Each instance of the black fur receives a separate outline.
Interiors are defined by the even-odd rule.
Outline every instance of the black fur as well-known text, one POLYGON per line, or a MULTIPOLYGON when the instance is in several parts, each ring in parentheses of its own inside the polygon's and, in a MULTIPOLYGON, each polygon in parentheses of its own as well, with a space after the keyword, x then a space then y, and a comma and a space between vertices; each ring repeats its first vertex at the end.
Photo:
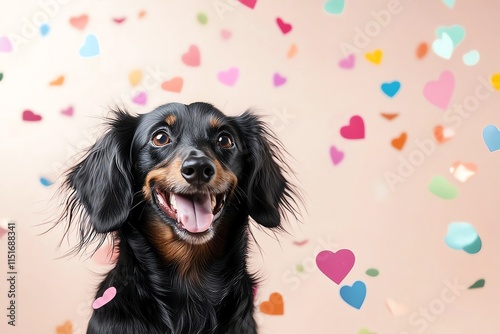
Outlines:
MULTIPOLYGON (((188 105, 172 103, 161 106, 147 114, 134 116, 119 110, 114 112, 107 131, 89 150, 83 160, 69 171, 63 187, 68 193, 61 221, 66 219, 68 232, 73 225, 79 229, 80 242, 74 249, 79 252, 97 239, 101 245, 107 236, 112 236, 119 254, 116 264, 99 286, 96 297, 100 297, 111 285, 117 289, 117 295, 111 302, 94 311, 87 330, 88 334, 109 333, 188 334, 257 333, 257 328, 253 316, 254 311, 253 292, 257 280, 247 270, 247 250, 249 239, 249 216, 266 228, 279 229, 286 210, 296 216, 296 193, 286 177, 288 168, 281 154, 282 148, 277 140, 260 120, 250 111, 236 117, 227 117, 208 103, 195 103, 188 105), (173 165, 175 159, 187 159, 186 155, 193 150, 197 150, 213 161, 219 163, 225 173, 235 175, 237 183, 231 185, 219 218, 213 222, 214 235, 202 245, 190 244, 175 233, 175 221, 167 217, 152 195, 148 198, 146 189, 157 189, 156 181, 146 186, 148 172, 173 165), (202 258, 189 258, 193 265, 182 272, 182 264, 171 259, 169 254, 175 252, 174 247, 185 247, 202 258), (161 246, 162 235, 154 241, 150 232, 153 222, 159 222, 162 227, 174 232, 166 239, 176 243, 161 246), (159 148, 150 143, 156 129, 165 129, 171 140, 170 144, 159 148), (222 133, 232 137, 235 146, 227 149, 216 144, 222 133), (165 119, 169 115, 175 115, 174 126, 167 125, 165 119), (215 118, 218 126, 210 125, 215 118)), ((183 191, 203 191, 191 185, 181 184, 183 191)))

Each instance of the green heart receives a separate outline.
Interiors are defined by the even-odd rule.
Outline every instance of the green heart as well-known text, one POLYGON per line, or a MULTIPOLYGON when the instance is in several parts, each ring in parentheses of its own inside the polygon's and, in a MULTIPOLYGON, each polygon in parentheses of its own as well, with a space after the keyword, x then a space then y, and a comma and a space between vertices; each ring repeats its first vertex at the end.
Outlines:
POLYGON ((332 14, 340 14, 343 12, 345 3, 345 0, 328 0, 324 5, 324 9, 327 13, 332 14))
POLYGON ((447 27, 445 26, 438 27, 435 32, 437 37, 441 38, 443 33, 446 33, 452 40, 454 47, 457 47, 463 40, 465 36, 465 30, 462 26, 458 25, 455 25, 447 27))
POLYGON ((0 73, 0 80, 1 82, 3 78, 3 74, 1 71, 0 73))
POLYGON ((472 289, 481 288, 485 286, 485 279, 480 279, 478 280, 472 285, 467 289, 472 289))
POLYGON ((379 271, 378 270, 374 268, 371 268, 367 270, 366 273, 368 276, 375 277, 379 275, 379 271))
POLYGON ((446 199, 454 199, 458 194, 458 189, 442 176, 436 176, 432 178, 432 179, 428 187, 431 193, 441 198, 446 199))
POLYGON ((199 14, 198 12, 197 18, 198 22, 203 25, 207 24, 208 20, 208 16, 205 13, 201 12, 199 14))

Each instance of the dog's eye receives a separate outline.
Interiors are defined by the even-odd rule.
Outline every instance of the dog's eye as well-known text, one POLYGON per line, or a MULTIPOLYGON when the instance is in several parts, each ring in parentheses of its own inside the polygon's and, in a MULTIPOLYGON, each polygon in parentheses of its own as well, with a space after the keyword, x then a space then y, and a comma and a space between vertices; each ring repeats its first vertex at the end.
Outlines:
POLYGON ((155 133, 152 138, 152 141, 154 145, 159 147, 167 145, 169 142, 170 144, 170 139, 166 132, 164 131, 159 131, 155 133))
POLYGON ((220 147, 224 149, 228 149, 234 146, 234 143, 232 138, 228 135, 221 135, 218 140, 217 143, 220 147))

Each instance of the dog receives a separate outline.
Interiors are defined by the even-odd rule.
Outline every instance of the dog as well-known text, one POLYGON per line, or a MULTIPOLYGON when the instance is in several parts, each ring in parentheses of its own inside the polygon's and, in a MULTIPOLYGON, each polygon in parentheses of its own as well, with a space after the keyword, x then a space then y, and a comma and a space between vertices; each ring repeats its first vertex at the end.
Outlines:
POLYGON ((249 110, 235 117, 227 116, 210 104, 197 102, 188 105, 177 103, 165 104, 146 114, 134 115, 117 108, 107 122, 108 129, 85 154, 80 161, 66 173, 62 188, 65 192, 64 209, 58 223, 65 221, 67 233, 75 227, 80 238, 75 250, 80 251, 97 241, 100 246, 107 237, 112 237, 118 256, 115 264, 98 287, 96 298, 101 297, 110 288, 117 289, 114 298, 100 308, 95 307, 88 325, 87 334, 171 334, 227 334, 258 333, 254 315, 254 292, 258 278, 247 270, 248 247, 250 239, 249 220, 253 219, 258 225, 275 231, 282 230, 287 215, 297 218, 297 189, 289 180, 290 170, 284 159, 282 145, 273 133, 259 117, 249 110))

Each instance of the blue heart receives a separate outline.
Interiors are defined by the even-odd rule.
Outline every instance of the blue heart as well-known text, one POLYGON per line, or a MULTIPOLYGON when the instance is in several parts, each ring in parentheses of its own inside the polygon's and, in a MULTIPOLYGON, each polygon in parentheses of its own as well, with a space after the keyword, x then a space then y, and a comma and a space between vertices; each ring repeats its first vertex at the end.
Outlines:
POLYGON ((88 34, 86 38, 84 44, 80 49, 79 53, 81 57, 93 57, 99 55, 100 51, 98 40, 96 36, 92 34, 88 34))
POLYGON ((340 290, 340 294, 342 299, 348 304, 357 309, 360 309, 364 302, 366 295, 366 284, 361 281, 357 281, 351 286, 343 286, 340 290))
POLYGON ((47 24, 42 24, 40 27, 40 33, 42 36, 46 36, 50 31, 50 26, 47 24))
POLYGON ((483 130, 483 137, 484 141, 488 148, 490 152, 492 152, 500 149, 500 131, 493 125, 487 125, 483 130))
POLYGON ((48 187, 52 185, 53 183, 53 182, 44 177, 40 177, 40 182, 43 186, 48 187))
POLYGON ((392 81, 394 82, 387 83, 383 83, 381 86, 382 91, 389 97, 393 97, 397 94, 400 89, 401 85, 399 81, 392 81))

